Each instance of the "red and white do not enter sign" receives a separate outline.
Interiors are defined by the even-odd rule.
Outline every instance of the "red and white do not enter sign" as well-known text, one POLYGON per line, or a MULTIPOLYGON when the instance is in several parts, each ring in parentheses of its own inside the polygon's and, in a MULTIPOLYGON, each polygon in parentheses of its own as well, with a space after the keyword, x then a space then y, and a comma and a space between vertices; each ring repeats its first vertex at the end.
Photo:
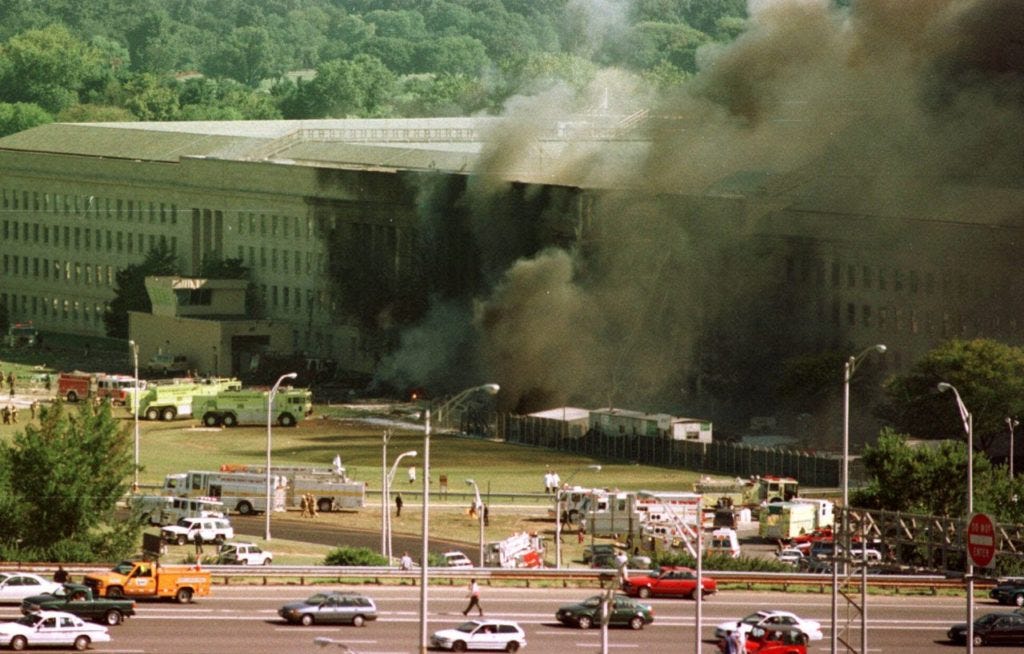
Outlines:
POLYGON ((991 566, 995 558, 997 539, 996 526, 992 517, 986 514, 976 513, 971 516, 967 530, 967 543, 968 555, 974 566, 986 568, 991 566))

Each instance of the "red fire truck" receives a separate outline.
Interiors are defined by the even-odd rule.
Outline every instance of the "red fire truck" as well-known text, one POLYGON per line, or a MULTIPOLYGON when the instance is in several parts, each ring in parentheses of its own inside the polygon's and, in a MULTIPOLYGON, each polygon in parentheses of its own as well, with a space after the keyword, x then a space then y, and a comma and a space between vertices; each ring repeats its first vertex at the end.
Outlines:
POLYGON ((112 404, 120 405, 125 403, 126 393, 134 388, 136 383, 134 377, 122 375, 110 375, 103 373, 94 373, 78 371, 60 373, 57 382, 57 395, 69 402, 76 402, 81 399, 94 398, 109 399, 112 404))

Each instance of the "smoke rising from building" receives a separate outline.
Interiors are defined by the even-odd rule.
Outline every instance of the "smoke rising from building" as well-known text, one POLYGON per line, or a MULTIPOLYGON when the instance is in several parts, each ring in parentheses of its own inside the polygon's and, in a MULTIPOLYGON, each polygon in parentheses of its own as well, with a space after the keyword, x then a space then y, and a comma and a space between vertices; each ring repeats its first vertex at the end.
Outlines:
MULTIPOLYGON (((1015 0, 860 0, 844 11, 823 1, 781 0, 750 3, 750 29, 729 46, 708 50, 704 69, 686 88, 654 96, 638 92, 638 81, 608 70, 579 106, 562 91, 510 103, 507 123, 489 145, 480 177, 469 184, 459 206, 468 213, 486 284, 458 305, 444 304, 408 336, 387 367, 396 377, 453 387, 483 381, 500 382, 508 409, 535 410, 565 402, 693 412, 720 410, 723 395, 737 412, 761 411, 780 360, 812 349, 844 347, 851 336, 823 319, 829 311, 804 302, 779 273, 780 257, 765 256, 763 233, 774 221, 804 221, 812 242, 784 243, 782 249, 805 248, 812 257, 822 242, 839 243, 870 223, 885 246, 941 261, 957 254, 957 238, 902 243, 900 231, 887 232, 885 217, 960 222, 984 210, 986 223, 1015 227, 1022 221, 1024 165, 1024 14, 1015 0), (573 116, 607 91, 613 113, 624 117, 641 108, 649 112, 636 127, 646 139, 630 143, 579 141, 539 162, 535 134, 573 116), (508 205, 509 191, 491 172, 512 169, 537 171, 538 182, 584 191, 585 200, 553 193, 532 206, 525 221, 508 205), (565 243, 551 237, 568 229, 577 237, 565 243)), ((1008 265, 998 253, 984 261, 994 266, 1008 265)), ((1015 242, 1020 233, 1010 228, 1006 238, 1015 242)))

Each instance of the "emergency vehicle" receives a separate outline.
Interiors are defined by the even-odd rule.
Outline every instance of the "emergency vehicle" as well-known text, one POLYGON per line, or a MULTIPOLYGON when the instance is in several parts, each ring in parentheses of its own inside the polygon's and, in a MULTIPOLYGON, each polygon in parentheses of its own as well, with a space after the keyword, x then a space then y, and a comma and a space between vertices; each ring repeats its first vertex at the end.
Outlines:
MULTIPOLYGON (((268 391, 252 390, 230 390, 211 395, 193 397, 193 413, 201 418, 203 424, 209 427, 222 425, 226 427, 249 424, 266 424, 268 417, 268 391)), ((284 388, 274 395, 271 413, 276 424, 286 427, 295 426, 299 421, 312 414, 312 393, 307 389, 284 388)))
POLYGON ((810 534, 822 529, 831 528, 834 523, 833 503, 827 500, 799 500, 791 502, 781 502, 768 504, 762 508, 759 518, 759 537, 775 540, 789 540, 803 534, 810 534))
POLYGON ((176 497, 169 495, 133 495, 128 498, 128 506, 139 517, 146 520, 149 524, 163 526, 177 523, 179 519, 186 517, 224 517, 226 511, 223 503, 216 498, 209 497, 191 498, 176 497))
POLYGON ((69 402, 76 402, 80 399, 90 398, 109 399, 112 404, 123 405, 135 387, 136 381, 134 377, 130 376, 75 371, 73 372, 61 372, 57 379, 57 395, 69 402))
POLYGON ((485 550, 485 565, 489 567, 512 568, 543 568, 544 545, 543 540, 539 535, 522 532, 498 542, 489 543, 485 550))
POLYGON ((599 537, 622 536, 639 536, 645 524, 684 525, 695 527, 702 518, 700 495, 688 492, 657 492, 640 490, 635 492, 618 492, 596 491, 587 495, 579 516, 585 523, 587 532, 599 537))
MULTIPOLYGON (((139 416, 149 420, 169 420, 193 416, 194 397, 217 394, 224 391, 241 389, 241 381, 231 378, 184 378, 165 383, 159 382, 149 383, 144 389, 140 389, 138 406, 139 416)), ((130 416, 135 414, 134 388, 126 394, 125 404, 130 416)))
POLYGON ((742 507, 757 507, 764 503, 787 501, 799 496, 799 483, 795 478, 766 475, 752 477, 748 479, 717 479, 703 478, 694 484, 694 491, 702 496, 704 508, 711 509, 721 506, 742 507))
MULTIPOLYGON (((272 466, 271 471, 271 510, 300 509, 303 495, 312 494, 317 508, 321 512, 362 507, 365 502, 365 483, 348 479, 344 468, 330 468, 272 466)), ((164 494, 182 497, 211 497, 219 499, 227 509, 246 514, 266 511, 266 467, 256 465, 224 465, 220 471, 193 471, 170 475, 165 478, 164 494)))

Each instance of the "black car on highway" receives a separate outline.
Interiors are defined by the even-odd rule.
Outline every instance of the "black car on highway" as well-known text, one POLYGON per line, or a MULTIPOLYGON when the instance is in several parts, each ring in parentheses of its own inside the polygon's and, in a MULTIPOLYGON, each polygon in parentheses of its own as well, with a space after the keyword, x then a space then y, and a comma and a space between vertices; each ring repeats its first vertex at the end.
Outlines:
POLYGON ((1011 604, 1020 607, 1024 606, 1024 579, 1009 579, 1002 581, 990 591, 989 596, 1001 604, 1007 605, 1011 604))
MULTIPOLYGON (((974 621, 974 646, 991 645, 1024 645, 1024 615, 1016 613, 989 613, 974 621)), ((965 644, 967 637, 967 623, 954 624, 947 632, 947 637, 955 644, 965 644)))
MULTIPOLYGON (((611 612, 609 620, 609 626, 627 626, 634 630, 638 630, 654 621, 653 611, 649 605, 641 603, 625 595, 616 594, 611 600, 611 612)), ((563 606, 558 609, 555 616, 562 624, 587 629, 596 625, 600 625, 601 615, 601 606, 604 596, 600 595, 595 595, 575 604, 563 606)))

